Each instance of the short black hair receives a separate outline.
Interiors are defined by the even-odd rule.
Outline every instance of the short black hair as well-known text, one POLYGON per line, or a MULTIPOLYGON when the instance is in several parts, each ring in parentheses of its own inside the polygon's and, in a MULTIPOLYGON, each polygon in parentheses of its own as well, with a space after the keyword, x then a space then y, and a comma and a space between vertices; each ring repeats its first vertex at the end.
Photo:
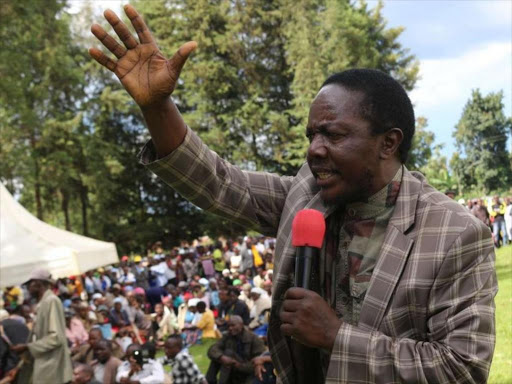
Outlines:
POLYGON ((372 133, 376 135, 384 133, 393 128, 398 128, 402 130, 403 135, 403 139, 399 147, 399 156, 402 163, 406 163, 415 130, 415 116, 411 101, 403 87, 394 79, 382 71, 371 69, 351 69, 334 74, 328 77, 321 87, 331 84, 336 84, 349 90, 362 92, 364 96, 360 110, 362 117, 370 122, 372 126, 372 133))
POLYGON ((180 349, 183 345, 183 339, 181 335, 179 334, 172 334, 174 335, 170 335, 166 340, 166 343, 171 342, 177 342, 180 347, 180 349))
POLYGON ((206 308, 206 303, 202 301, 199 301, 196 307, 197 307, 198 311, 199 309, 201 310, 205 310, 206 308))
POLYGON ((142 345, 142 350, 148 351, 147 352, 147 354, 149 358, 154 359, 156 354, 156 347, 155 343, 151 341, 148 341, 142 345))
POLYGON ((96 345, 97 346, 102 346, 106 347, 109 351, 112 351, 112 344, 109 340, 105 339, 101 339, 96 345))

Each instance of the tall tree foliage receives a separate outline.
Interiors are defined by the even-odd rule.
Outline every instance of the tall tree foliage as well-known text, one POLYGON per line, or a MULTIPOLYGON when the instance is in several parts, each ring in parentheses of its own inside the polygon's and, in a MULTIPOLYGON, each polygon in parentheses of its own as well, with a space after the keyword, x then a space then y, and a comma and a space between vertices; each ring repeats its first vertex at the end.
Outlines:
POLYGON ((484 97, 478 89, 473 91, 470 99, 466 104, 454 134, 458 151, 452 162, 456 173, 461 176, 461 184, 466 189, 475 188, 486 193, 504 188, 512 182, 512 171, 510 166, 509 153, 506 146, 507 138, 510 133, 512 122, 511 117, 507 118, 504 112, 503 97, 503 92, 490 93, 484 97))
POLYGON ((250 0, 219 0, 213 1, 169 0, 157 2, 136 2, 163 49, 170 56, 183 41, 196 40, 199 44, 198 50, 193 54, 182 74, 183 88, 177 90, 176 97, 188 123, 220 155, 246 168, 293 174, 303 162, 307 143, 304 136, 304 128, 310 104, 322 83, 329 74, 352 67, 364 67, 377 68, 393 75, 410 91, 417 79, 418 65, 414 58, 396 41, 403 28, 387 28, 381 13, 382 3, 370 10, 365 2, 311 0, 292 1, 250 0))
POLYGON ((75 151, 73 131, 76 126, 77 112, 82 94, 81 90, 83 76, 76 59, 77 52, 74 46, 70 43, 68 19, 63 11, 66 2, 59 0, 51 0, 44 2, 18 1, 8 0, 0 3, 0 18, 2 22, 0 37, 4 44, 0 53, 0 99, 2 107, 1 117, 3 146, 1 162, 2 176, 12 187, 16 178, 25 188, 24 198, 27 204, 34 206, 38 217, 42 218, 56 208, 60 204, 52 204, 60 198, 67 218, 70 211, 66 201, 70 193, 70 186, 75 175, 67 170, 75 151), (43 200, 47 203, 48 207, 44 207, 43 200), (29 190, 33 196, 27 195, 29 190))
MULTIPOLYGON (((162 240, 169 246, 204 233, 232 235, 241 234, 241 229, 198 210, 157 180, 138 163, 136 155, 148 137, 140 112, 115 78, 88 58, 86 48, 96 44, 89 31, 89 25, 102 19, 92 11, 92 1, 70 20, 64 0, 39 2, 6 0, 0 3, 0 36, 5 43, 0 53, 0 122, 2 129, 2 150, 0 154, 0 176, 9 187, 21 193, 23 203, 45 220, 80 233, 116 242, 122 251, 141 250, 155 241, 162 240)), ((221 156, 247 169, 293 174, 303 162, 306 146, 304 128, 310 103, 324 79, 333 72, 356 66, 377 68, 391 74, 410 91, 417 77, 417 62, 397 41, 402 28, 387 28, 381 14, 382 3, 372 10, 363 2, 354 3, 347 0, 277 0, 161 0, 157 1, 136 1, 163 51, 171 56, 183 41, 196 40, 200 44, 182 73, 181 84, 174 96, 189 125, 221 156)))
POLYGON ((433 145, 435 138, 435 134, 427 129, 428 123, 427 119, 423 117, 418 117, 416 120, 415 132, 406 165, 409 170, 414 170, 421 171, 428 163, 432 155, 433 151, 440 150, 442 146, 440 145, 435 146, 433 145))

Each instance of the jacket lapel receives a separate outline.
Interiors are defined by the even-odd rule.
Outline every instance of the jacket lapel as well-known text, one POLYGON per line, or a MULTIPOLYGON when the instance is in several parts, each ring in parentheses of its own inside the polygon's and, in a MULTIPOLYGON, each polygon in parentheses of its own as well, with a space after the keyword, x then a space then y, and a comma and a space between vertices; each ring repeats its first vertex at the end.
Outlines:
POLYGON ((371 278, 370 284, 363 303, 358 326, 368 330, 377 330, 379 327, 403 270, 413 245, 414 241, 404 234, 414 223, 418 195, 421 187, 421 182, 412 175, 404 166, 404 173, 395 209, 389 223, 379 257, 371 278))

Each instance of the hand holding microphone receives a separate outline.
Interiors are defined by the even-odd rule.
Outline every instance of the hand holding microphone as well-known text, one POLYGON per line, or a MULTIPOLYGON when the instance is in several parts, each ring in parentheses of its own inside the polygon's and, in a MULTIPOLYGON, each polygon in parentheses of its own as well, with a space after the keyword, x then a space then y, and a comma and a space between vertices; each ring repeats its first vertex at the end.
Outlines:
POLYGON ((295 274, 295 287, 287 290, 280 314, 280 318, 282 322, 281 329, 284 335, 291 336, 304 345, 331 350, 333 346, 341 321, 323 298, 315 292, 309 290, 311 273, 313 263, 317 262, 325 233, 325 222, 321 212, 314 210, 302 210, 297 213, 292 225, 292 245, 296 247, 295 274))

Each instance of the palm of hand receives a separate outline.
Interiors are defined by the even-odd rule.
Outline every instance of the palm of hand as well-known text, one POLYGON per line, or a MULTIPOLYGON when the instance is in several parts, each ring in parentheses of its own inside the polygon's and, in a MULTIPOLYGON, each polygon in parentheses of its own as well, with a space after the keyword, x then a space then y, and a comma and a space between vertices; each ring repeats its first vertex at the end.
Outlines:
POLYGON ((194 41, 183 44, 170 60, 166 59, 157 46, 145 23, 135 9, 130 5, 126 5, 124 9, 139 37, 140 42, 136 41, 127 27, 114 12, 107 10, 104 15, 124 45, 121 45, 100 26, 96 23, 91 27, 91 31, 108 50, 115 55, 118 60, 113 60, 98 49, 92 47, 89 51, 92 57, 99 63, 116 74, 125 88, 140 107, 146 107, 158 104, 170 96, 174 89, 181 70, 189 55, 198 46, 194 41))
POLYGON ((154 103, 167 97, 173 92, 177 76, 175 71, 171 67, 168 61, 154 44, 139 44, 135 48, 128 50, 124 56, 118 60, 115 72, 123 85, 139 106, 143 107, 154 103))

